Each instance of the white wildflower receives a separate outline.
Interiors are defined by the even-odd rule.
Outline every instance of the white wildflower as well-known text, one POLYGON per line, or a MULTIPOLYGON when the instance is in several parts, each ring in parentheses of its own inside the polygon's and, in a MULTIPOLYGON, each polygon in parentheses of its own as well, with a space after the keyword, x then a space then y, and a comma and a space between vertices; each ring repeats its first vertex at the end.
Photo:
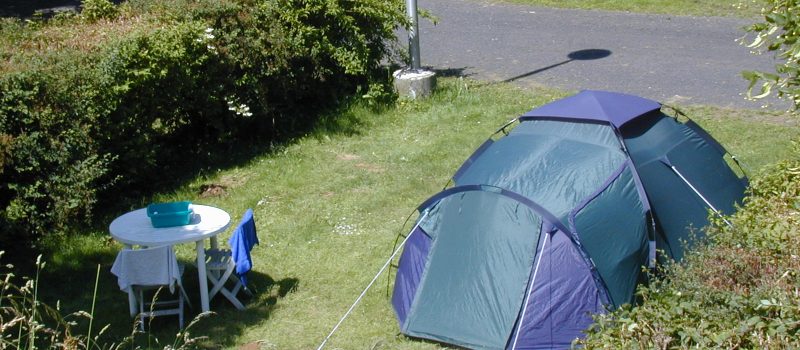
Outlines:
POLYGON ((250 111, 250 107, 245 104, 241 103, 236 104, 236 98, 234 97, 230 99, 228 98, 225 99, 227 103, 229 111, 232 111, 238 115, 249 117, 254 114, 250 111))
POLYGON ((347 217, 342 217, 339 221, 334 227, 334 233, 341 235, 357 235, 361 234, 358 224, 348 223, 347 217))
POLYGON ((212 45, 209 44, 210 41, 216 37, 212 34, 214 30, 213 28, 206 28, 199 38, 195 39, 196 42, 205 43, 207 43, 207 49, 213 53, 217 53, 216 47, 212 45))

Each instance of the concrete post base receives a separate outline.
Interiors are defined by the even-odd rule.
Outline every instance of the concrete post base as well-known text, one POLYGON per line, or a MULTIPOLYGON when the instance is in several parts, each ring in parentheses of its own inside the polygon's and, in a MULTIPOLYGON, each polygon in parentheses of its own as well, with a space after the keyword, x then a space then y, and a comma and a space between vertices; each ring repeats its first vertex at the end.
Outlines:
POLYGON ((422 69, 415 70, 408 68, 404 68, 393 72, 394 82, 394 87, 400 98, 414 99, 428 97, 436 87, 436 77, 434 72, 422 69))

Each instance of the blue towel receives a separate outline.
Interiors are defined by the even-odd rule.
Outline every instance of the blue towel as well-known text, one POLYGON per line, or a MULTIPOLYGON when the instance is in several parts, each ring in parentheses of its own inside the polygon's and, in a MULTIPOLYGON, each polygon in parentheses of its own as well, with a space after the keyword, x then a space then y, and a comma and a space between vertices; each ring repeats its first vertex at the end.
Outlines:
POLYGON ((236 266, 236 274, 246 288, 247 282, 246 274, 252 269, 252 262, 250 252, 254 245, 259 243, 256 232, 252 209, 247 209, 242 219, 229 240, 229 245, 231 249, 232 258, 236 266))

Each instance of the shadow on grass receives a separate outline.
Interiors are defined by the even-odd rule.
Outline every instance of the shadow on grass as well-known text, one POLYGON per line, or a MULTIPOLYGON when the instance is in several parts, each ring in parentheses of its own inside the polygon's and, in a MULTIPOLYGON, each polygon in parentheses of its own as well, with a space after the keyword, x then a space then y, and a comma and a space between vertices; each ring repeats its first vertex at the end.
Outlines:
MULTIPOLYGON (((243 344, 236 344, 235 340, 249 328, 264 321, 269 319, 273 311, 280 306, 280 300, 296 290, 300 279, 289 277, 276 280, 269 275, 251 271, 248 275, 248 285, 254 295, 250 296, 240 292, 237 297, 245 306, 246 310, 238 310, 222 295, 215 296, 211 301, 210 308, 215 314, 201 319, 190 330, 191 334, 208 335, 209 339, 201 343, 203 348, 235 348, 243 344)), ((194 307, 187 315, 187 319, 191 319, 200 313, 199 293, 197 293, 197 273, 193 270, 189 272, 194 275, 185 286, 194 287, 194 295, 189 294, 194 307)))
MULTIPOLYGON (((40 274, 39 295, 40 301, 54 307, 58 305, 62 314, 67 321, 77 321, 71 334, 86 335, 88 331, 88 318, 68 315, 81 311, 91 312, 95 280, 100 266, 96 295, 94 299, 94 317, 92 334, 96 335, 100 329, 109 326, 99 340, 99 345, 117 343, 134 333, 135 319, 128 316, 129 312, 127 294, 119 289, 116 277, 109 271, 119 248, 113 243, 106 247, 68 257, 61 261, 49 262, 40 274)), ((296 289, 300 279, 289 277, 276 280, 268 274, 251 271, 248 275, 253 296, 249 297, 240 291, 238 297, 246 306, 246 310, 238 310, 221 294, 214 297, 210 303, 211 315, 202 318, 187 331, 194 336, 205 335, 210 337, 202 342, 204 348, 226 348, 235 347, 234 340, 250 327, 270 318, 271 311, 280 306, 280 300, 296 289)), ((173 344, 179 331, 177 316, 163 316, 147 321, 145 334, 137 334, 132 343, 136 346, 150 347, 155 340, 162 344, 173 344)), ((201 313, 197 269, 187 264, 182 280, 192 306, 185 310, 186 325, 201 313)))
MULTIPOLYGON (((297 142, 302 137, 310 134, 321 135, 359 135, 363 130, 365 125, 361 116, 352 113, 349 107, 358 100, 358 96, 349 96, 323 106, 308 106, 309 110, 297 112, 298 119, 308 121, 300 125, 294 125, 288 129, 277 130, 267 125, 256 124, 243 127, 248 131, 247 135, 241 135, 222 143, 212 143, 189 147, 183 147, 181 152, 170 151, 164 153, 174 153, 167 159, 159 159, 158 176, 144 175, 154 179, 145 184, 135 183, 140 186, 130 186, 112 191, 105 191, 99 198, 98 203, 103 203, 97 210, 90 230, 105 232, 108 224, 121 213, 146 206, 156 193, 169 193, 181 188, 184 184, 206 174, 213 174, 218 171, 244 166, 256 157, 276 153, 297 142)), ((193 190, 199 195, 208 188, 199 187, 193 190)), ((216 184, 203 184, 210 187, 216 184)))
MULTIPOLYGON (((133 327, 133 319, 119 316, 128 314, 127 298, 119 289, 116 277, 110 273, 110 268, 116 256, 118 249, 113 243, 104 247, 90 250, 84 250, 76 254, 66 253, 57 262, 50 259, 40 273, 39 282, 39 300, 44 303, 53 307, 59 306, 61 314, 68 321, 77 321, 76 326, 72 329, 73 334, 88 334, 89 318, 68 316, 80 311, 90 313, 94 301, 95 308, 92 334, 96 335, 101 328, 110 323, 106 335, 99 341, 118 342, 130 334, 133 327), (97 295, 93 296, 96 280, 97 282, 97 295), (131 321, 120 324, 120 320, 131 321), (112 320, 118 322, 111 325, 112 320)), ((26 266, 21 268, 27 276, 35 277, 35 266, 26 266)), ((174 327, 177 328, 177 320, 174 327)))
MULTIPOLYGON (((336 135, 353 136, 360 135, 366 126, 365 122, 357 115, 353 113, 349 107, 353 101, 348 101, 337 106, 327 111, 322 112, 316 122, 309 130, 316 135, 336 135)), ((374 107, 379 109, 383 106, 380 104, 374 107)))

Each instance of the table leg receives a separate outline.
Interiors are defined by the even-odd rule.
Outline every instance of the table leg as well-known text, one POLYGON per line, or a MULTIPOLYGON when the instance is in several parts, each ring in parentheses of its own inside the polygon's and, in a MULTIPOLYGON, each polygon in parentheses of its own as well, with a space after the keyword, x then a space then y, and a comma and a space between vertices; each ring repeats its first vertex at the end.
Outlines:
MULTIPOLYGON (((219 248, 218 240, 216 235, 210 238, 210 251, 217 251, 219 248)), ((209 272, 212 276, 216 278, 220 278, 217 270, 213 270, 209 272)))
POLYGON ((204 313, 210 310, 209 303, 208 288, 207 275, 205 261, 206 260, 205 253, 204 240, 200 240, 196 242, 197 258, 197 264, 199 284, 201 308, 204 313))
MULTIPOLYGON (((138 305, 135 293, 131 287, 130 289, 127 294, 128 294, 129 306, 129 310, 131 317, 135 317, 137 315, 138 311, 138 305)), ((127 244, 123 244, 124 249, 132 249, 132 245, 127 244)))

